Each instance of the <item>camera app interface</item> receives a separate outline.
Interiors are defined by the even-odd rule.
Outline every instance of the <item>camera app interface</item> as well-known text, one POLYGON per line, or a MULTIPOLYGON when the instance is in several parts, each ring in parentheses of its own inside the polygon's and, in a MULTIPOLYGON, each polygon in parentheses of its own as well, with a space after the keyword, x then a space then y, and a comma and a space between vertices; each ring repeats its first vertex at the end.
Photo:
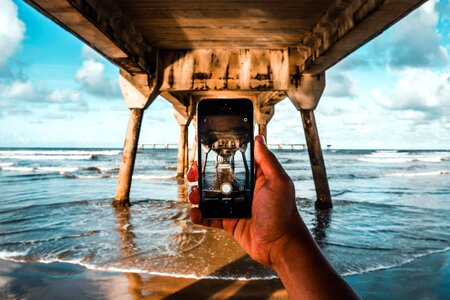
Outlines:
POLYGON ((219 115, 204 115, 199 121, 199 134, 201 146, 201 166, 203 175, 202 180, 202 191, 204 201, 213 201, 232 200, 235 202, 241 202, 251 198, 251 182, 252 178, 251 169, 251 152, 253 131, 253 120, 244 115, 219 115))

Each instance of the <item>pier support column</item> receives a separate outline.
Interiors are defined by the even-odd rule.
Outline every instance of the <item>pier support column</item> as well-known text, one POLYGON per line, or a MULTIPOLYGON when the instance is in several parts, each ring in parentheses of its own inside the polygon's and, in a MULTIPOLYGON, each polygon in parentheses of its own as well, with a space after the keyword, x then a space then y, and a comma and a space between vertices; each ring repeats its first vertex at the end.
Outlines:
POLYGON ((186 166, 186 156, 187 158, 186 152, 188 151, 187 147, 188 133, 188 125, 182 124, 180 124, 179 127, 180 129, 180 133, 178 145, 178 150, 177 171, 177 178, 183 178, 186 171, 185 172, 186 166))
POLYGON ((113 203, 114 206, 128 206, 131 186, 139 137, 144 110, 155 100, 159 93, 159 84, 154 75, 151 81, 148 74, 136 74, 132 75, 122 69, 120 72, 119 82, 121 91, 130 110, 130 115, 126 135, 119 172, 117 185, 113 203))
POLYGON ((317 196, 316 207, 322 209, 332 208, 332 203, 331 196, 327 178, 325 165, 324 161, 314 114, 314 110, 318 103, 325 87, 325 73, 317 75, 303 75, 297 76, 289 88, 287 95, 295 106, 301 113, 302 121, 305 134, 314 182, 317 196))
POLYGON ((258 134, 264 136, 264 137, 267 143, 267 124, 258 124, 258 134))
POLYGON ((132 108, 130 111, 130 116, 123 150, 122 159, 119 172, 118 179, 115 196, 115 204, 120 201, 128 201, 129 197, 132 179, 138 142, 140 131, 144 110, 136 108, 132 108))
POLYGON ((255 109, 255 122, 258 126, 258 134, 264 136, 265 139, 267 144, 267 126, 274 114, 275 110, 274 106, 261 106, 258 104, 255 109))
POLYGON ((321 147, 314 114, 314 110, 301 110, 302 121, 305 134, 313 177, 317 195, 316 206, 319 208, 328 208, 332 207, 331 196, 327 177, 326 170, 321 147))
POLYGON ((189 147, 188 143, 189 137, 189 126, 194 116, 195 112, 195 106, 192 100, 187 102, 187 106, 182 106, 182 107, 174 105, 174 116, 178 123, 180 127, 180 136, 178 144, 178 151, 177 174, 177 178, 183 178, 187 172, 189 167, 189 147))

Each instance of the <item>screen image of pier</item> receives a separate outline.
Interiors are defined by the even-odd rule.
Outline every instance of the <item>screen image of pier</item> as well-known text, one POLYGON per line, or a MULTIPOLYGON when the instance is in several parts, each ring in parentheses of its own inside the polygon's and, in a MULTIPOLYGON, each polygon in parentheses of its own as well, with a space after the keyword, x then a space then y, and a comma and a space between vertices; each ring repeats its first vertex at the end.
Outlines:
MULTIPOLYGON (((201 147, 201 164, 203 176, 202 179, 202 188, 205 200, 219 200, 232 198, 237 201, 242 201, 246 198, 245 194, 251 193, 251 161, 252 133, 253 127, 250 120, 246 117, 242 115, 213 115, 202 118, 199 128, 199 135, 201 147)), ((247 194, 247 199, 251 196, 247 194)))

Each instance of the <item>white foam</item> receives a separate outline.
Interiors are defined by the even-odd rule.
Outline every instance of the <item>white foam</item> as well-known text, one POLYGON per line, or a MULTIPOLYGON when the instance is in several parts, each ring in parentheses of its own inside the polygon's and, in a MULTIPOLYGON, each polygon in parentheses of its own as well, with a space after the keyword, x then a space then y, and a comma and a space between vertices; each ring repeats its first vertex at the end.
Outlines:
MULTIPOLYGON (((204 279, 237 280, 243 281, 268 280, 278 279, 277 275, 263 276, 251 276, 247 277, 233 276, 224 276, 208 275, 202 276, 194 274, 185 274, 153 271, 136 268, 118 267, 112 266, 91 264, 86 262, 82 259, 75 259, 43 258, 37 261, 44 264, 57 263, 63 263, 79 265, 91 270, 107 272, 126 273, 133 273, 172 277, 178 278, 197 279, 195 280, 204 279)), ((399 267, 412 262, 417 259, 433 254, 446 252, 450 250, 450 246, 446 248, 437 250, 432 250, 414 255, 410 258, 395 264, 385 264, 387 265, 380 264, 372 267, 341 273, 342 276, 358 275, 375 271, 399 267)), ((20 252, 16 252, 0 251, 0 259, 18 262, 27 262, 27 260, 19 258, 19 257, 27 255, 28 251, 20 252)))
POLYGON ((93 158, 94 157, 90 154, 86 154, 86 155, 38 155, 14 155, 8 156, 9 159, 26 160, 89 160, 93 158))
POLYGON ((57 172, 64 173, 77 171, 79 169, 76 167, 39 167, 35 170, 39 171, 50 172, 57 172))
POLYGON ((417 154, 417 153, 402 152, 390 151, 378 151, 373 153, 365 155, 357 159, 360 161, 375 163, 398 163, 419 162, 436 163, 440 162, 444 159, 447 154, 442 152, 438 153, 434 152, 417 154))
POLYGON ((161 180, 175 179, 177 177, 174 175, 133 175, 133 179, 140 180, 156 181, 161 180))
POLYGON ((413 173, 415 172, 405 173, 400 172, 396 173, 392 173, 384 175, 386 177, 406 177, 431 176, 450 175, 450 171, 434 171, 430 172, 419 172, 413 173))
POLYGON ((0 152, 0 156, 5 156, 7 157, 19 155, 25 155, 29 156, 38 155, 45 155, 49 156, 56 155, 117 155, 122 152, 118 150, 4 150, 0 152))
POLYGON ((28 254, 28 250, 24 251, 6 251, 2 250, 1 252, 0 250, 0 259, 9 260, 13 260, 17 258, 17 257, 21 257, 26 255, 28 254))
POLYGON ((450 247, 448 247, 443 249, 426 251, 426 252, 413 255, 413 257, 396 264, 385 264, 387 265, 380 264, 376 266, 363 269, 362 270, 352 271, 345 272, 340 275, 345 276, 357 275, 371 272, 376 271, 388 269, 396 267, 399 267, 412 262, 417 259, 420 258, 433 254, 446 252, 450 250, 450 247))
POLYGON ((0 168, 7 167, 9 167, 13 165, 15 163, 11 162, 8 162, 4 163, 0 163, 0 168))
POLYGON ((63 263, 74 264, 79 265, 91 270, 107 272, 122 273, 130 273, 145 274, 157 276, 162 276, 179 278, 194 279, 198 280, 201 279, 209 279, 232 280, 248 281, 261 280, 269 280, 278 279, 278 276, 274 275, 268 276, 251 276, 247 277, 231 276, 222 276, 209 275, 201 276, 194 274, 188 274, 174 273, 153 271, 149 270, 145 270, 137 268, 118 267, 101 265, 97 265, 84 262, 82 259, 67 260, 54 258, 56 259, 42 259, 37 261, 44 264, 57 263, 63 263))
POLYGON ((31 172, 35 169, 32 167, 2 167, 1 169, 5 171, 9 171, 22 172, 31 172))
POLYGON ((108 172, 113 170, 115 168, 109 167, 98 167, 98 169, 102 172, 108 172))
POLYGON ((77 175, 73 178, 82 179, 98 179, 107 178, 103 175, 77 175))

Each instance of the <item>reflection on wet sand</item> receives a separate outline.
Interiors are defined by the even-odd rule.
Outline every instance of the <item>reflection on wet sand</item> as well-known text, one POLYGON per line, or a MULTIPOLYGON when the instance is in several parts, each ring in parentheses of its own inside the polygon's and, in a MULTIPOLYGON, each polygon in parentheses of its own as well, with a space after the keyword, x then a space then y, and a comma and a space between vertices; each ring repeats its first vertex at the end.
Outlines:
MULTIPOLYGON (((210 298, 221 299, 225 298, 236 299, 286 299, 287 295, 279 279, 257 280, 243 280, 221 279, 226 278, 228 274, 243 273, 242 268, 248 268, 247 272, 252 273, 252 266, 257 265, 237 245, 228 243, 227 239, 205 239, 202 244, 203 251, 198 251, 200 257, 192 257, 192 255, 186 255, 185 260, 192 266, 191 260, 197 260, 200 268, 205 263, 216 266, 216 270, 207 275, 208 279, 180 278, 168 276, 159 276, 129 272, 125 274, 128 281, 128 291, 132 299, 203 299, 210 298), (224 247, 228 248, 227 255, 221 256, 214 255, 215 249, 224 247), (203 250, 210 250, 210 254, 208 258, 203 250)), ((116 207, 115 211, 117 222, 116 229, 120 235, 121 261, 128 261, 139 256, 143 252, 138 250, 136 236, 133 232, 130 207, 116 207)), ((183 222, 178 224, 184 228, 187 224, 183 222)), ((180 263, 178 258, 173 263, 180 263)), ((140 259, 133 260, 138 263, 140 259)), ((136 264, 135 268, 140 267, 136 264)))
POLYGON ((178 185, 177 186, 177 191, 178 201, 183 202, 187 201, 188 192, 188 188, 186 180, 183 178, 178 178, 177 181, 178 185))
POLYGON ((315 217, 313 225, 313 227, 311 230, 313 236, 317 243, 322 247, 323 247, 323 243, 327 237, 327 230, 329 227, 331 223, 332 215, 332 209, 318 209, 316 210, 315 211, 315 217))

